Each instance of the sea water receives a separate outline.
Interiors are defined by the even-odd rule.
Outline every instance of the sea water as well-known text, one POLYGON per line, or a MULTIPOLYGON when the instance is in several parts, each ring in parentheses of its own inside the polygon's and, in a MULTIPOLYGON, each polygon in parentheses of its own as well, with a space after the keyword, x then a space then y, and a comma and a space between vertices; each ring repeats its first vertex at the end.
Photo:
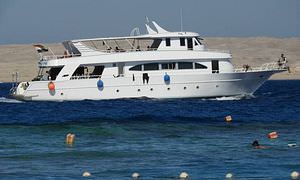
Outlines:
POLYGON ((61 102, 24 102, 11 99, 7 95, 12 84, 6 83, 0 83, 0 179, 81 179, 83 172, 87 171, 91 173, 90 179, 130 179, 133 172, 138 172, 143 179, 177 179, 180 172, 185 171, 190 175, 191 179, 223 179, 227 173, 232 173, 235 179, 288 179, 292 171, 300 171, 300 81, 267 81, 252 97, 229 97, 206 99, 199 98, 170 100, 132 99, 93 101, 61 102), (65 136, 69 133, 75 133, 75 143, 71 146, 65 144, 65 136), (257 139, 261 145, 267 146, 266 150, 252 148, 251 143, 257 139), (268 139, 267 134, 275 130, 280 136, 276 139, 268 139), (226 123, 223 118, 230 114, 234 120, 230 123, 226 123), (296 143, 297 147, 289 147, 288 143, 296 143))

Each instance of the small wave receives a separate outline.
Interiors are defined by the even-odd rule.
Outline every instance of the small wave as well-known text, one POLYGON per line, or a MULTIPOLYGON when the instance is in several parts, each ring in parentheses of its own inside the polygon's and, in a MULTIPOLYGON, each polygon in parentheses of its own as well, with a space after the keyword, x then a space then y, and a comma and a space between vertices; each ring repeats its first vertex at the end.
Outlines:
POLYGON ((256 97, 253 95, 238 95, 236 96, 228 96, 220 97, 209 99, 210 100, 225 101, 241 100, 246 99, 251 99, 256 97))
POLYGON ((0 103, 22 103, 24 102, 15 99, 11 99, 3 97, 0 97, 0 103))

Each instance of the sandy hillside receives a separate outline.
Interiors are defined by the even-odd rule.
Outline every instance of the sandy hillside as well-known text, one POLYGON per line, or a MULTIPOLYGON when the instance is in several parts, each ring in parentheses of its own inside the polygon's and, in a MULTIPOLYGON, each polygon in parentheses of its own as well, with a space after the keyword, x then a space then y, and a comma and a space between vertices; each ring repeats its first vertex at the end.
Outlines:
MULTIPOLYGON (((259 37, 257 38, 206 38, 205 43, 209 49, 219 49, 230 50, 233 55, 233 63, 237 66, 241 66, 244 64, 248 64, 253 67, 261 65, 261 64, 273 61, 277 61, 281 53, 285 54, 291 67, 292 73, 283 73, 272 76, 272 79, 300 79, 300 38, 269 38, 259 37)), ((37 75, 38 70, 37 65, 38 57, 36 52, 32 45, 0 45, 0 82, 10 82, 12 78, 11 75, 13 71, 19 71, 21 80, 26 81, 30 80, 37 75)), ((62 55, 64 50, 61 44, 46 44, 46 46, 52 49, 55 54, 62 55)))

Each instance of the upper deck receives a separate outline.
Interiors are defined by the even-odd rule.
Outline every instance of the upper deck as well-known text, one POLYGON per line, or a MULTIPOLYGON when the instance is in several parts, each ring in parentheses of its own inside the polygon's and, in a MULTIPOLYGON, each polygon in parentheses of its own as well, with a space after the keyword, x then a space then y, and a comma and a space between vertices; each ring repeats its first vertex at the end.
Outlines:
MULTIPOLYGON (((156 30, 154 30, 146 23, 146 28, 149 34, 140 35, 139 30, 135 29, 131 34, 131 36, 123 37, 96 38, 86 39, 80 39, 69 41, 62 42, 66 50, 64 55, 59 55, 43 56, 42 61, 55 60, 68 59, 74 57, 91 57, 105 55, 111 55, 116 56, 116 54, 124 57, 129 55, 138 56, 143 59, 143 55, 151 55, 160 56, 160 54, 174 54, 175 52, 183 54, 191 54, 191 51, 200 53, 205 57, 211 56, 213 58, 231 58, 230 52, 221 50, 214 50, 206 49, 199 34, 194 32, 171 32, 167 31, 159 26, 158 24, 153 21, 152 23, 156 30), (157 53, 148 53, 154 51, 157 53), (187 51, 190 53, 182 53, 187 51)), ((40 64, 41 67, 44 64, 40 64)), ((122 61, 122 58, 119 59, 122 61)))

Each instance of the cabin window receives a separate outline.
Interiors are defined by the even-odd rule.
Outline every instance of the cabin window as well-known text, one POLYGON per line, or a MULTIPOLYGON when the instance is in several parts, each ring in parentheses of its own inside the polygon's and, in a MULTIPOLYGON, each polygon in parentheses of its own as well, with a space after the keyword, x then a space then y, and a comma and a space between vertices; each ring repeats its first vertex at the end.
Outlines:
POLYGON ((64 67, 54 67, 50 69, 48 73, 50 77, 51 80, 55 80, 57 76, 62 69, 64 67))
POLYGON ((187 38, 188 51, 189 50, 193 50, 193 42, 192 38, 187 38))
POLYGON ((175 69, 175 67, 176 63, 162 63, 161 65, 162 69, 175 69))
POLYGON ((84 68, 85 67, 82 66, 78 67, 75 71, 72 76, 80 76, 84 75, 84 68))
POLYGON ((102 74, 104 70, 104 66, 95 66, 93 72, 89 75, 102 75, 102 74))
POLYGON ((166 38, 165 40, 166 42, 166 46, 171 46, 171 42, 170 38, 166 38))
POLYGON ((191 62, 178 62, 178 69, 193 69, 193 63, 191 62))
POLYGON ((211 64, 212 62, 212 73, 219 73, 219 61, 217 60, 212 60, 211 64))
POLYGON ((199 37, 196 38, 196 39, 200 46, 201 44, 202 46, 202 42, 201 42, 203 39, 199 37))
POLYGON ((180 38, 180 46, 185 46, 185 38, 180 38))
POLYGON ((152 49, 150 50, 154 50, 158 48, 162 41, 162 39, 154 39, 154 40, 150 48, 152 49))
POLYGON ((92 65, 88 65, 86 66, 79 66, 72 75, 71 80, 76 79, 86 79, 97 78, 101 77, 102 74, 104 70, 105 66, 103 65, 95 65, 97 66, 92 65))
POLYGON ((131 71, 142 71, 142 65, 137 65, 135 66, 134 66, 128 69, 131 71))
POLYGON ((159 64, 157 63, 150 63, 148 64, 144 64, 144 71, 153 70, 159 70, 159 64))
POLYGON ((197 63, 195 63, 195 69, 207 69, 207 66, 197 63))

